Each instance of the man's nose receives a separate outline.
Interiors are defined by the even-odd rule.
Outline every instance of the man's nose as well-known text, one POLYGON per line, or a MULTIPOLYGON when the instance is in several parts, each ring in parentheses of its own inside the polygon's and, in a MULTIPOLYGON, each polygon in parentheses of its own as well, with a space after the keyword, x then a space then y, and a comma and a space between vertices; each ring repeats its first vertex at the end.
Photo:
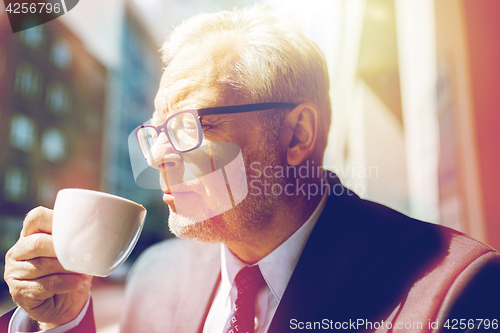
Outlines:
POLYGON ((151 167, 159 169, 164 167, 171 168, 179 167, 182 163, 182 158, 178 152, 174 150, 166 135, 162 132, 158 138, 154 143, 151 148, 151 155, 148 159, 148 163, 151 167))

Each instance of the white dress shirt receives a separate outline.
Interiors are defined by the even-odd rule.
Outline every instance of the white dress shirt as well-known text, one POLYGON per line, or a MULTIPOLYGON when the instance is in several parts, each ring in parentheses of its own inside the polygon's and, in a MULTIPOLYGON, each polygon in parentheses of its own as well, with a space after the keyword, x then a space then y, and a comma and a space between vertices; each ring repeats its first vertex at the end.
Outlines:
MULTIPOLYGON (((284 242, 273 251, 257 263, 268 286, 261 288, 256 297, 255 333, 267 333, 273 317, 299 259, 310 234, 323 210, 327 200, 327 191, 315 210, 304 224, 284 242)), ((234 307, 237 295, 237 288, 234 281, 237 274, 246 264, 239 260, 226 246, 221 245, 221 281, 204 326, 203 333, 222 333, 227 320, 234 307)))
MULTIPOLYGON (((18 307, 15 312, 11 318, 9 325, 8 333, 25 333, 29 330, 31 323, 29 316, 22 307, 18 307)), ((84 317, 88 309, 90 301, 90 297, 89 299, 77 318, 65 324, 52 329, 47 330, 39 331, 39 333, 45 332, 46 333, 62 333, 66 332, 75 327, 78 326, 84 317)))
MULTIPOLYGON (((272 319, 311 232, 324 208, 328 197, 328 193, 326 190, 321 201, 306 222, 285 241, 272 252, 257 263, 268 286, 261 288, 256 297, 256 304, 255 333, 267 333, 272 319)), ((221 280, 215 297, 206 320, 203 333, 221 333, 236 301, 237 289, 234 283, 234 279, 237 274, 246 264, 240 261, 223 243, 221 249, 221 280)), ((29 328, 30 322, 29 315, 19 306, 10 320, 9 333, 24 333, 29 328)), ((55 328, 38 332, 51 333, 64 333, 77 326, 85 316, 89 305, 88 301, 77 318, 70 322, 55 328)))

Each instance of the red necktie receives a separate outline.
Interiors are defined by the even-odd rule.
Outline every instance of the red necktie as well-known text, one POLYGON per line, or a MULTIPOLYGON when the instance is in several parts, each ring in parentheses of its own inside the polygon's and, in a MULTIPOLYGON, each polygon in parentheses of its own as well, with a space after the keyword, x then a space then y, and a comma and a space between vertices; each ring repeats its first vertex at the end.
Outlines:
POLYGON ((237 288, 238 294, 235 304, 235 308, 228 319, 223 333, 254 333, 255 303, 256 294, 260 288, 266 285, 266 283, 262 275, 258 266, 242 268, 235 278, 235 283, 237 288))

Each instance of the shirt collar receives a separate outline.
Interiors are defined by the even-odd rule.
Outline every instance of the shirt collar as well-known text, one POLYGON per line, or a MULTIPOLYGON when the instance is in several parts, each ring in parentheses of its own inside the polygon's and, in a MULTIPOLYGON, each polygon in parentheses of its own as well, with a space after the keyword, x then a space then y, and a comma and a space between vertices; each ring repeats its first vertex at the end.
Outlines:
MULTIPOLYGON (((328 193, 326 190, 321 201, 306 222, 285 241, 269 254, 257 263, 267 284, 275 298, 280 301, 307 241, 326 204, 328 193)), ((222 244, 221 251, 221 285, 228 298, 236 276, 239 271, 246 265, 233 254, 226 245, 222 244)))

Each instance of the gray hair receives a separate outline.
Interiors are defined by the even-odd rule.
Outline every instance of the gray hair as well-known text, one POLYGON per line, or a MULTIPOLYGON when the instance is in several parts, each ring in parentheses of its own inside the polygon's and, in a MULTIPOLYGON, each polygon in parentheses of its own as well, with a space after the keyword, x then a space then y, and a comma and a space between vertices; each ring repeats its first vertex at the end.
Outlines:
MULTIPOLYGON (((318 151, 322 155, 326 146, 328 133, 331 121, 331 104, 329 94, 329 80, 326 60, 322 52, 313 41, 306 37, 300 27, 286 16, 267 6, 256 5, 241 9, 237 9, 209 14, 200 14, 186 20, 173 31, 162 46, 163 60, 166 66, 184 46, 197 44, 213 34, 234 31, 239 32, 239 57, 230 69, 228 82, 248 103, 283 102, 299 104, 305 102, 312 102, 318 107, 320 115, 318 146, 318 151)), ((274 113, 271 123, 281 123, 284 116, 284 110, 274 113)))

